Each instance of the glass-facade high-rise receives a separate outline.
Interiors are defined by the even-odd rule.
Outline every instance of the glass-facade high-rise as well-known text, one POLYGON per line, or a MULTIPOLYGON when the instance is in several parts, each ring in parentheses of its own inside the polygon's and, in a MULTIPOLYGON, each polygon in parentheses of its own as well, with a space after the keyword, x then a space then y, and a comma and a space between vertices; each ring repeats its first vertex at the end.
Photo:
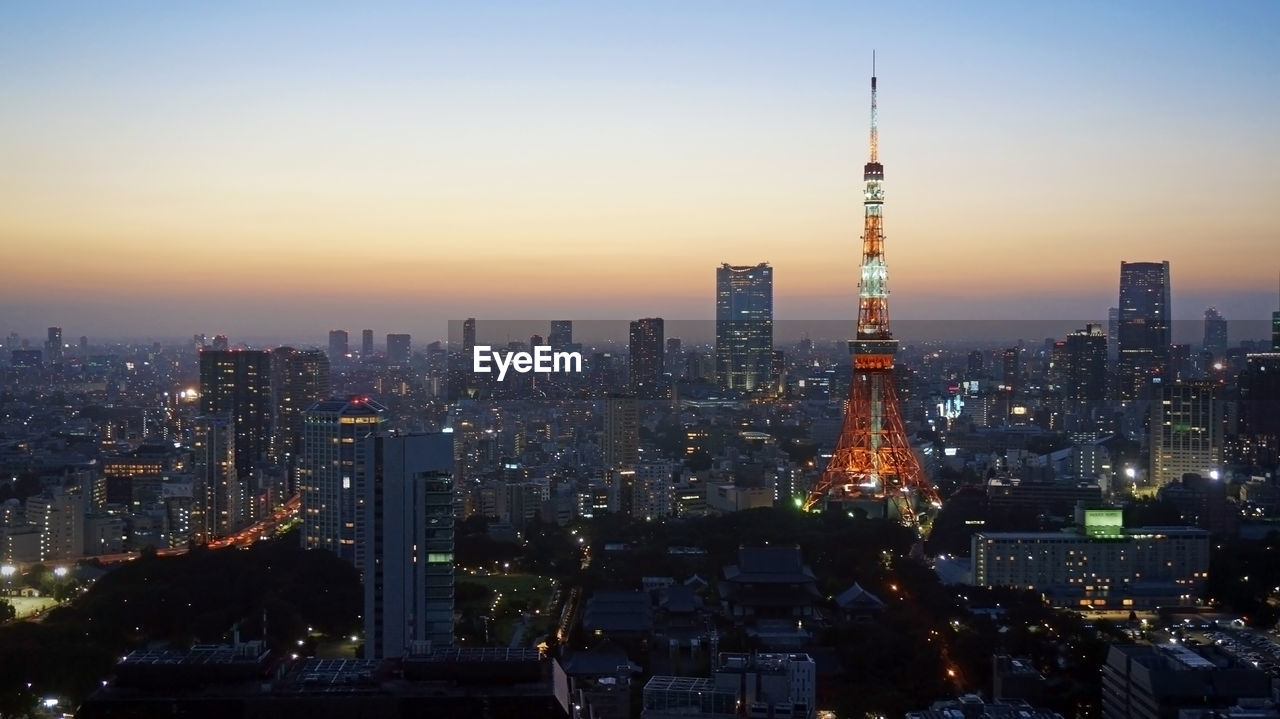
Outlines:
POLYGON ((1204 312, 1204 336, 1202 349, 1206 352, 1212 353, 1214 357, 1222 358, 1228 347, 1228 322, 1215 308, 1211 307, 1204 312))
POLYGON ((769 387, 772 368, 773 330, 773 269, 766 263, 749 266, 734 266, 726 263, 716 270, 716 378, 719 385, 726 389, 750 392, 769 387))
POLYGON ((1170 266, 1168 261, 1158 262, 1121 262, 1117 332, 1118 355, 1117 362, 1117 392, 1120 399, 1131 400, 1145 398, 1149 386, 1168 377, 1171 341, 1170 294, 1170 266))

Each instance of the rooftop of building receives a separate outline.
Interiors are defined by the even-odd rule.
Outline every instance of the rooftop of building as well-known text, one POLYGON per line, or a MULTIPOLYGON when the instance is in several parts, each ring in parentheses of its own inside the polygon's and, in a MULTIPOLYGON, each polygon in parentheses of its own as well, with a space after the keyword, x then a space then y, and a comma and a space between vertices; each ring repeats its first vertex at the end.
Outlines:
POLYGON ((724 576, 727 581, 738 583, 764 584, 773 583, 789 584, 814 582, 816 579, 811 569, 803 563, 799 547, 739 547, 739 564, 724 566, 724 576))

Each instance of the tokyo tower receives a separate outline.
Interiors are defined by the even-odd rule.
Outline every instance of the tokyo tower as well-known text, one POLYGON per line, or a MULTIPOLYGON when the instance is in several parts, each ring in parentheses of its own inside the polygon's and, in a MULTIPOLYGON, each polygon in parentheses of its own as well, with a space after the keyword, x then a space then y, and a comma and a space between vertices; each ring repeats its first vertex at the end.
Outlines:
POLYGON ((854 371, 842 429, 830 462, 804 504, 806 510, 822 509, 826 502, 882 508, 887 517, 893 510, 905 524, 914 524, 921 505, 941 506, 939 497, 908 442, 895 389, 894 362, 898 344, 889 331, 887 269, 884 253, 883 216, 883 166, 878 160, 877 89, 873 58, 871 83, 870 157, 864 168, 864 226, 856 339, 849 341, 854 371))

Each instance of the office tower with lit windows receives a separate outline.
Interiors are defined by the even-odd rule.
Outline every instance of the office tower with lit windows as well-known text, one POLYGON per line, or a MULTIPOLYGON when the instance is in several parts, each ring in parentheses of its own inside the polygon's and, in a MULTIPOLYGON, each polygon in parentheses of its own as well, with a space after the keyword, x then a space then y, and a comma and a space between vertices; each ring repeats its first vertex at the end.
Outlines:
POLYGON ((63 352, 62 329, 59 327, 49 327, 47 330, 47 339, 45 345, 45 353, 46 361, 50 364, 56 364, 62 361, 63 357, 63 352))
POLYGON ((349 336, 347 330, 330 330, 328 337, 328 355, 332 365, 339 365, 345 363, 349 352, 349 336))
POLYGON ((373 356, 374 352, 374 334, 372 329, 362 329, 361 359, 367 359, 373 356))
POLYGON ((1215 476, 1222 466, 1224 425, 1223 402, 1218 387, 1206 381, 1179 381, 1162 384, 1154 390, 1150 422, 1150 481, 1159 487, 1179 479, 1186 473, 1195 473, 1205 476, 1215 476))
POLYGON ((773 269, 766 263, 749 266, 735 266, 725 263, 716 270, 716 377, 718 385, 727 389, 749 392, 767 388, 770 383, 773 342, 773 269))
POLYGON ((219 416, 204 415, 194 419, 192 435, 192 462, 194 478, 189 524, 192 537, 201 544, 232 534, 239 528, 237 519, 241 514, 240 500, 243 494, 235 468, 235 439, 234 425, 229 415, 219 416))
POLYGON ((289 492, 296 491, 296 464, 302 448, 302 413, 316 403, 330 397, 330 364, 326 353, 317 349, 299 351, 291 347, 280 347, 272 352, 275 423, 275 434, 271 451, 275 461, 289 469, 289 492))
POLYGON ((365 461, 360 525, 369 548, 363 557, 365 659, 398 659, 429 641, 432 649, 451 646, 453 637, 454 578, 453 433, 401 435, 369 435, 360 440, 365 461))
POLYGON ((1151 384, 1168 378, 1171 340, 1170 295, 1170 265, 1168 261, 1158 262, 1121 262, 1121 268, 1117 333, 1118 354, 1117 363, 1117 391, 1119 398, 1124 400, 1145 399, 1151 384))
POLYGON ((408 334, 388 334, 386 337, 387 349, 387 363, 393 365, 408 365, 411 357, 411 336, 408 334))
POLYGON ((548 343, 553 351, 570 351, 573 343, 573 324, 571 320, 554 320, 550 322, 550 330, 548 336, 548 343))
POLYGON ((662 318, 644 318, 630 323, 630 390, 638 399, 657 399, 663 397, 665 367, 664 344, 664 324, 662 318))
POLYGON ((1220 358, 1224 356, 1229 345, 1228 334, 1228 322, 1215 308, 1211 307, 1204 311, 1204 330, 1203 351, 1212 353, 1213 357, 1220 358))
POLYGON ((302 449, 298 470, 298 482, 301 501, 302 533, 301 540, 304 547, 330 550, 358 568, 362 567, 368 545, 359 521, 364 496, 365 438, 384 434, 388 411, 381 405, 361 396, 347 399, 330 399, 316 403, 303 413, 302 430, 302 449))
POLYGON ((231 416, 235 437, 235 469, 238 477, 246 477, 267 461, 273 434, 273 419, 274 409, 271 382, 272 374, 270 353, 262 350, 207 350, 200 353, 200 414, 207 416, 231 416))

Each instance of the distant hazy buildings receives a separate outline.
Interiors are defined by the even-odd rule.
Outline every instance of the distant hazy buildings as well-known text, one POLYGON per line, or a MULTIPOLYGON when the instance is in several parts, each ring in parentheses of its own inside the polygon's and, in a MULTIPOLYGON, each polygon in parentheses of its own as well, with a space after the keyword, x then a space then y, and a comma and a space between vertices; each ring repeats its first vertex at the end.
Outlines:
POLYGON ((1144 398, 1150 385, 1159 379, 1167 379, 1171 340, 1170 307, 1170 266, 1168 261, 1158 262, 1121 262, 1121 268, 1117 330, 1118 347, 1117 370, 1117 390, 1120 398, 1127 400, 1144 398))
POLYGON ((358 522, 368 550, 363 554, 365 659, 400 658, 410 653, 423 654, 427 641, 434 650, 453 644, 454 555, 453 468, 453 433, 396 436, 367 435, 360 441, 365 462, 362 468, 364 497, 358 522))
POLYGON ((662 318, 646 318, 631 322, 629 334, 630 360, 630 389, 639 399, 658 399, 663 395, 665 367, 664 324, 662 318))
POLYGON ((272 374, 270 352, 258 350, 239 350, 229 351, 207 350, 200 353, 200 414, 206 416, 230 416, 235 434, 235 468, 238 476, 247 476, 267 458, 271 443, 273 412, 271 381, 272 374))
POLYGON ((1180 381, 1158 386, 1151 408, 1150 429, 1150 481, 1158 486, 1180 479, 1184 473, 1196 473, 1209 476, 1221 470, 1223 456, 1223 403, 1218 388, 1211 383, 1202 381, 1180 381))
POLYGON ((374 352, 374 334, 372 329, 362 329, 361 359, 367 359, 373 356, 374 352))
POLYGON ((333 399, 316 403, 303 414, 302 456, 299 463, 298 480, 301 498, 302 534, 303 547, 328 549, 357 567, 362 566, 368 545, 358 533, 359 507, 363 494, 361 485, 364 479, 366 437, 383 433, 387 416, 386 410, 382 405, 360 397, 333 399))
POLYGON ((328 337, 328 353, 331 364, 341 364, 345 362, 349 352, 349 336, 347 330, 330 330, 328 337))
POLYGON ((1226 353, 1228 346, 1228 322, 1215 308, 1211 307, 1204 311, 1204 327, 1203 350, 1219 358, 1226 353))
POLYGON ((773 283, 772 268, 766 263, 750 266, 734 266, 726 263, 716 270, 716 382, 723 388, 749 392, 769 386, 772 366, 773 332, 773 283))
POLYGON ((554 320, 550 322, 550 329, 547 340, 553 351, 570 351, 573 347, 573 324, 571 320, 554 320))
POLYGON ((386 336, 387 350, 387 363, 393 365, 408 365, 411 355, 411 336, 408 334, 389 334, 386 336))
POLYGON ((47 339, 45 345, 45 357, 50 364, 56 364, 62 361, 63 357, 63 352, 62 329, 59 327, 49 327, 47 330, 47 339))

